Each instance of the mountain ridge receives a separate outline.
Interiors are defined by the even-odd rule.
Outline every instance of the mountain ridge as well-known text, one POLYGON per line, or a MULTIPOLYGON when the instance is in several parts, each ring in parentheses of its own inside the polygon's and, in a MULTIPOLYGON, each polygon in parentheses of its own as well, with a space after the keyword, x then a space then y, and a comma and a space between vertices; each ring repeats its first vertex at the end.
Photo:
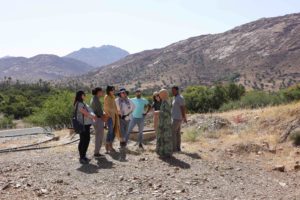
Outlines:
POLYGON ((103 45, 99 47, 82 48, 67 55, 65 57, 76 59, 95 67, 95 68, 110 64, 119 60, 129 55, 129 52, 118 47, 111 45, 103 45))
MULTIPOLYGON (((275 90, 293 85, 300 81, 300 73, 298 73, 300 66, 300 40, 300 13, 270 18, 264 18, 238 26, 223 33, 213 34, 209 34, 188 38, 159 49, 148 50, 130 55, 123 59, 109 65, 103 67, 85 75, 74 79, 87 85, 101 85, 112 84, 126 86, 132 90, 138 87, 145 88, 155 88, 168 87, 174 84, 183 86, 204 84, 202 85, 211 85, 217 82, 233 81, 244 85, 250 89, 275 90)), ((68 80, 64 83, 68 84, 68 80)))
POLYGON ((29 82, 34 82, 40 79, 47 80, 47 81, 51 80, 60 79, 65 77, 74 76, 86 73, 93 68, 87 64, 77 60, 69 58, 63 58, 56 55, 50 54, 40 54, 29 58, 21 57, 11 57, 0 59, 0 78, 9 77, 14 78, 12 79, 19 80, 29 82))

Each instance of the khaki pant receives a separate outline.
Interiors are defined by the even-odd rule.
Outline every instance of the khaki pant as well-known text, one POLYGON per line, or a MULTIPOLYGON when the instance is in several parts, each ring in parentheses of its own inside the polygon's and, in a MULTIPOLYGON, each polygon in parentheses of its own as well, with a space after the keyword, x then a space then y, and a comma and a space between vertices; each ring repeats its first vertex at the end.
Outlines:
POLYGON ((174 152, 181 151, 181 128, 182 120, 179 120, 173 119, 172 125, 172 129, 173 145, 173 150, 174 152))
POLYGON ((94 152, 95 154, 99 153, 103 142, 104 130, 104 122, 99 118, 98 117, 94 124, 93 127, 94 125, 95 133, 95 148, 94 152))

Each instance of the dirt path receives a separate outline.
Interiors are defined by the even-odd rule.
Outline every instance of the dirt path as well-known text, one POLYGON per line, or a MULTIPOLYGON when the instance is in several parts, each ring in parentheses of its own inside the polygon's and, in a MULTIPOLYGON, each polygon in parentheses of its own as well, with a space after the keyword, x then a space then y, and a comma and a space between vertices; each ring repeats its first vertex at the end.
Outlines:
MULTIPOLYGON (((93 159, 89 165, 81 166, 78 162, 76 145, 47 150, 34 151, 4 154, 0 155, 0 199, 300 199, 300 173, 290 172, 283 173, 271 171, 261 168, 259 163, 247 161, 243 162, 239 159, 222 159, 211 161, 201 158, 201 154, 195 153, 187 153, 175 154, 173 159, 159 160, 153 150, 153 146, 148 146, 146 151, 139 155, 128 154, 128 162, 119 162, 115 156, 104 155, 106 156, 98 160, 93 159)), ((89 150, 92 154, 92 146, 89 150)))

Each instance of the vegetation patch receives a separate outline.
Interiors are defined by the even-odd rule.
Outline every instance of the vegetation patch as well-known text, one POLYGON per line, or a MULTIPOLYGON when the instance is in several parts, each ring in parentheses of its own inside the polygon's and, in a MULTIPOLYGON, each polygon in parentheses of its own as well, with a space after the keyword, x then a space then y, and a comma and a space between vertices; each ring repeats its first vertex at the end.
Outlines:
POLYGON ((300 131, 297 131, 295 132, 290 135, 290 139, 292 142, 294 146, 300 146, 300 131))

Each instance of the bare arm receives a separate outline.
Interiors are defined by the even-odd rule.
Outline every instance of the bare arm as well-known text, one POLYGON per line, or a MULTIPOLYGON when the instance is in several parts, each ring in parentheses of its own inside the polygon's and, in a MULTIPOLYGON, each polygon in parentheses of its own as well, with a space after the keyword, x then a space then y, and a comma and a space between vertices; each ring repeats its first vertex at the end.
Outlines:
POLYGON ((149 113, 151 109, 151 105, 149 104, 148 103, 147 108, 146 114, 148 114, 149 113))
POLYGON ((183 120, 186 124, 187 122, 186 111, 186 107, 184 106, 180 106, 181 111, 183 120))

